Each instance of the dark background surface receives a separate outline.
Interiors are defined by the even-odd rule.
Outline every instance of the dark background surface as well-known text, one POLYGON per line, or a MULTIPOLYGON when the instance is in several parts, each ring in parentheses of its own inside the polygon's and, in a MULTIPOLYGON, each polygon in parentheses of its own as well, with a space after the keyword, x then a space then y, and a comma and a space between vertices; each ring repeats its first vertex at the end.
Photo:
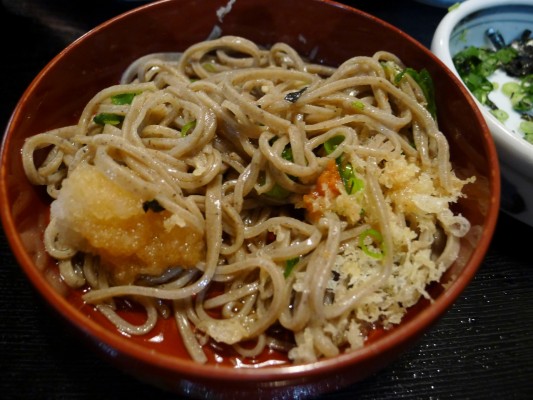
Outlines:
MULTIPOLYGON (((530 246, 533 240, 533 229, 502 213, 492 244, 476 277, 451 309, 417 344, 390 366, 364 381, 334 393, 324 395, 319 399, 533 399, 533 265, 530 246)), ((114 368, 91 351, 67 330, 47 307, 25 277, 9 249, 4 233, 0 229, 0 399, 111 399, 140 398, 176 399, 180 397, 144 384, 114 368)), ((105 20, 143 3, 139 1, 99 0, 2 0, 0 23, 5 33, 1 38, 0 132, 4 131, 16 103, 33 78, 52 58, 75 39, 105 20)), ((342 2, 370 13, 400 28, 428 47, 436 27, 447 11, 412 1, 368 0, 342 2)))

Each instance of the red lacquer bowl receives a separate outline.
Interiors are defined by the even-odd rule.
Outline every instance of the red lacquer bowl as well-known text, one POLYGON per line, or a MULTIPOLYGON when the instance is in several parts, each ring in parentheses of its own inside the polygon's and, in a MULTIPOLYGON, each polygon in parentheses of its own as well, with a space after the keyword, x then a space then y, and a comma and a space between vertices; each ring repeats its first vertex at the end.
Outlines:
POLYGON ((336 390, 363 379, 393 361, 448 309, 472 279, 485 255, 495 228, 500 198, 499 166, 492 138, 478 109, 458 79, 431 53, 419 43, 392 26, 360 11, 327 0, 248 0, 235 2, 227 14, 216 13, 228 3, 224 0, 167 0, 149 4, 119 16, 99 26, 72 44, 51 61, 30 85, 18 103, 5 133, 1 157, 0 204, 3 226, 17 260, 33 285, 54 310, 112 363, 142 380, 176 392, 202 398, 299 398, 336 390), (426 67, 435 80, 439 123, 450 142, 452 161, 456 171, 477 177, 476 183, 468 186, 468 197, 460 200, 456 209, 471 221, 478 235, 463 242, 461 256, 443 278, 444 285, 435 285, 429 289, 435 298, 433 303, 419 302, 398 327, 375 336, 360 350, 305 365, 270 365, 266 354, 264 366, 259 368, 238 368, 227 362, 199 365, 190 360, 182 345, 173 321, 160 321, 157 332, 146 338, 129 338, 119 333, 81 300, 79 291, 60 295, 50 283, 49 275, 56 273, 54 263, 43 254, 42 234, 48 218, 49 199, 43 191, 29 183, 22 169, 20 151, 25 138, 48 129, 74 123, 88 100, 102 88, 117 83, 123 71, 135 59, 148 53, 181 50, 208 37, 214 27, 220 28, 223 34, 243 36, 266 46, 279 41, 288 43, 305 56, 314 55, 314 61, 335 66, 354 55, 370 55, 379 50, 387 50, 396 54, 408 65, 418 70, 426 67))

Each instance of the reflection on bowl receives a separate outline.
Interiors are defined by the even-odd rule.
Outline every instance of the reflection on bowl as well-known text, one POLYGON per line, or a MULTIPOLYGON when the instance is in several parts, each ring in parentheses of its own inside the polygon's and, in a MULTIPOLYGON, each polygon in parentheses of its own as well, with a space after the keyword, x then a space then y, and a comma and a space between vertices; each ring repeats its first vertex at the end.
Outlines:
MULTIPOLYGON (((1 155, 0 208, 5 231, 16 258, 32 283, 47 302, 96 349, 113 364, 144 381, 188 396, 200 398, 302 398, 339 389, 364 378, 392 362, 427 330, 453 303, 472 279, 483 259, 493 234, 499 207, 500 182, 497 155, 488 129, 477 107, 457 78, 430 52, 419 43, 390 25, 362 12, 330 1, 310 0, 251 0, 240 2, 210 1, 199 6, 196 0, 167 0, 149 4, 108 21, 85 35, 62 52, 37 76, 19 101, 5 135, 1 155), (193 44, 204 40, 215 31, 223 35, 242 36, 266 47, 283 41, 314 62, 335 66, 356 55, 369 56, 380 50, 391 51, 417 72, 425 68, 434 79, 438 125, 447 139, 454 173, 464 178, 475 176, 475 181, 465 186, 465 197, 459 197, 452 210, 469 220, 472 226, 468 234, 460 238, 457 258, 440 280, 426 288, 433 301, 424 299, 411 307, 401 323, 393 329, 376 331, 366 345, 356 350, 302 364, 290 364, 284 356, 267 351, 255 360, 255 366, 247 367, 218 353, 205 364, 192 362, 173 319, 160 319, 150 335, 132 336, 122 334, 92 306, 83 301, 81 291, 68 289, 62 282, 56 263, 45 252, 42 244, 43 232, 49 216, 50 199, 44 191, 27 181, 19 154, 26 138, 47 130, 75 123, 89 100, 102 89, 118 83, 124 71, 136 59, 150 53, 183 51, 193 44), (276 366, 278 358, 284 362, 276 366)), ((133 320, 143 319, 134 313, 133 320)))
MULTIPOLYGON (((453 56, 468 46, 483 47, 492 46, 486 34, 487 29, 492 28, 500 32, 507 43, 516 39, 527 29, 532 30, 533 26, 533 1, 527 0, 520 1, 490 0, 468 0, 448 13, 442 20, 434 34, 431 49, 454 73, 458 74, 452 60, 453 56)), ((532 181, 533 159, 533 145, 525 141, 522 134, 517 132, 517 122, 510 126, 506 126, 502 123, 485 107, 476 100, 486 120, 495 141, 498 151, 502 175, 502 209, 506 212, 529 225, 533 225, 533 185, 532 181)))

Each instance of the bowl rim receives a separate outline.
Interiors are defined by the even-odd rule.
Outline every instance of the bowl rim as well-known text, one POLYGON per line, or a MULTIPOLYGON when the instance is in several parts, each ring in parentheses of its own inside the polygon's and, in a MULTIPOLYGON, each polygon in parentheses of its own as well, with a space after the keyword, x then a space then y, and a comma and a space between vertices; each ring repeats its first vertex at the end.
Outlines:
MULTIPOLYGON (((521 5, 533 7, 533 0, 466 0, 450 10, 443 18, 438 25, 434 33, 430 47, 432 52, 438 56, 446 65, 459 79, 462 85, 466 88, 466 85, 460 77, 453 63, 449 44, 451 36, 458 23, 476 12, 487 9, 496 7, 521 5)), ((533 166, 533 145, 517 135, 512 133, 498 121, 496 117, 489 112, 475 97, 467 87, 467 92, 471 95, 482 114, 498 146, 498 150, 504 160, 510 159, 514 162, 511 164, 505 163, 506 167, 518 172, 520 174, 529 174, 533 166)))
MULTIPOLYGON (((135 358, 155 367, 202 379, 210 379, 230 381, 259 381, 288 380, 305 376, 315 376, 352 366, 362 361, 370 359, 377 354, 386 353, 397 345, 406 343, 422 334, 451 307, 473 278, 486 254, 496 226, 499 202, 499 181, 495 177, 492 198, 490 199, 491 211, 487 213, 484 234, 470 256, 470 260, 458 278, 447 288, 446 292, 410 320, 401 323, 393 331, 355 351, 301 365, 266 366, 259 368, 239 368, 196 363, 192 360, 159 353, 155 354, 140 344, 127 340, 102 326, 71 305, 66 299, 50 287, 48 283, 26 252, 22 241, 16 230, 13 217, 7 207, 0 207, 0 214, 6 237, 17 260, 26 275, 42 297, 59 314, 107 352, 112 355, 118 352, 131 358, 135 358)), ((105 28, 130 15, 175 0, 162 0, 146 4, 116 16, 91 29, 64 49, 43 68, 30 84, 18 102, 5 130, 0 150, 0 160, 4 159, 12 137, 10 127, 23 101, 62 57, 62 55, 105 28)), ((387 22, 355 8, 329 0, 312 0, 317 2, 346 9, 350 12, 357 13, 387 26, 397 34, 410 41, 440 64, 444 65, 430 51, 413 38, 387 22)), ((0 167, 0 204, 8 204, 8 190, 5 184, 8 171, 3 161, 0 167)), ((494 145, 489 141, 487 151, 493 162, 492 174, 499 176, 499 169, 494 145)), ((478 110, 473 107, 480 123, 485 123, 478 110)), ((466 100, 468 91, 462 87, 466 100)))

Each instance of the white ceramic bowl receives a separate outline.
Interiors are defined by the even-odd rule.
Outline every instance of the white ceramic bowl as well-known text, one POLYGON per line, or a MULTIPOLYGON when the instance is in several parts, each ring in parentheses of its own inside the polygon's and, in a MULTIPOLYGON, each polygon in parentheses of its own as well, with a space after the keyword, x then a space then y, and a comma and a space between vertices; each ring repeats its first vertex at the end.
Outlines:
MULTIPOLYGON (((461 50, 470 45, 479 47, 489 45, 485 36, 486 29, 491 27, 500 31, 505 39, 509 41, 517 37, 527 28, 533 31, 533 0, 468 0, 463 2, 446 14, 436 29, 430 49, 459 77, 458 73, 453 64, 452 57, 461 50)), ((498 152, 502 177, 501 207, 503 211, 528 224, 533 226, 533 145, 513 132, 502 124, 482 105, 476 100, 493 136, 498 152)))

